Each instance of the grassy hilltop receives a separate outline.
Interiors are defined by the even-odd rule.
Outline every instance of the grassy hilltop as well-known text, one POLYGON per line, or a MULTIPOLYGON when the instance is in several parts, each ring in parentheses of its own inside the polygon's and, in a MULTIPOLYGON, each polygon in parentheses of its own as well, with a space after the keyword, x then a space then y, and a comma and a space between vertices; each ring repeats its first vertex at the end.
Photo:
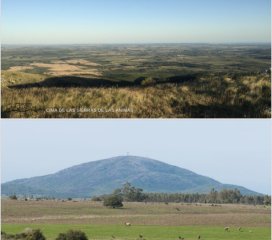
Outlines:
POLYGON ((95 118, 99 117, 112 118, 216 118, 234 117, 269 118, 271 106, 270 60, 271 56, 270 45, 235 45, 161 44, 156 45, 112 45, 96 46, 14 47, 3 47, 2 60, 2 116, 8 118, 32 117, 37 118, 43 117, 50 118, 78 117, 95 118))
POLYGON ((105 194, 109 194, 124 183, 129 182, 138 187, 143 188, 146 192, 161 193, 208 193, 213 188, 219 191, 223 189, 236 189, 240 190, 242 194, 249 195, 258 195, 258 193, 240 186, 223 184, 211 178, 197 174, 189 170, 167 164, 162 162, 147 158, 134 156, 120 156, 112 158, 86 163, 68 168, 53 174, 38 177, 34 177, 27 179, 20 179, 1 184, 2 193, 8 196, 13 194, 26 195, 38 195, 50 197, 65 198, 71 197, 76 198, 83 198, 105 194))

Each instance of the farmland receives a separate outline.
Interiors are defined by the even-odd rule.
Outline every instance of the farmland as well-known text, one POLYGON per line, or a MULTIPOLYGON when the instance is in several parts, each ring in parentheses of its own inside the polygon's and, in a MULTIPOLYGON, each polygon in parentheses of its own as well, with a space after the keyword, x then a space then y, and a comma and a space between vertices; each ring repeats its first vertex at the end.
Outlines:
POLYGON ((181 203, 124 203, 124 208, 118 209, 111 209, 104 207, 101 202, 83 201, 51 200, 42 200, 38 201, 32 200, 27 201, 21 200, 5 200, 2 200, 2 231, 9 233, 17 233, 22 231, 27 227, 36 228, 40 228, 48 239, 55 239, 58 233, 67 231, 69 229, 79 229, 85 232, 90 239, 112 239, 112 235, 117 239, 137 239, 140 233, 147 239, 178 239, 178 236, 182 236, 186 239, 197 239, 197 235, 201 235, 201 239, 213 240, 218 239, 235 240, 252 239, 259 239, 266 240, 270 239, 270 207, 260 206, 238 205, 185 204, 181 203), (124 222, 130 222, 132 227, 125 227, 124 222), (231 228, 227 233, 223 228, 227 226, 231 228), (241 232, 237 229, 241 227, 241 232))
POLYGON ((2 116, 8 118, 15 118, 28 117, 39 118, 43 117, 50 118, 139 118, 218 118, 233 117, 269 118, 271 110, 270 98, 271 94, 270 71, 271 48, 268 44, 254 45, 230 45, 190 44, 150 44, 148 45, 100 45, 46 46, 3 46, 2 53, 2 116))

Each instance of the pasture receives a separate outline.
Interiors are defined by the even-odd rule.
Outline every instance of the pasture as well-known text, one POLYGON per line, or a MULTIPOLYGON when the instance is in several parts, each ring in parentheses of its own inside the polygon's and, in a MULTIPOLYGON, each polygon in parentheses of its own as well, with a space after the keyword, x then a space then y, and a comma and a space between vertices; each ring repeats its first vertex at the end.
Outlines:
POLYGON ((59 201, 49 200, 37 201, 33 200, 29 201, 19 200, 2 200, 2 231, 9 233, 17 233, 22 231, 27 227, 36 228, 40 228, 48 239, 54 239, 61 232, 65 232, 69 229, 81 230, 85 232, 90 239, 112 239, 112 235, 117 239, 138 239, 140 234, 146 239, 162 240, 169 239, 176 239, 180 236, 186 239, 196 239, 200 235, 202 239, 213 240, 217 239, 235 240, 252 239, 266 240, 270 239, 270 225, 271 221, 270 212, 270 207, 241 205, 212 205, 208 204, 156 203, 124 203, 124 208, 118 209, 113 209, 105 208, 101 202, 83 201, 59 201), (125 226, 124 222, 131 222, 131 227, 125 226), (229 233, 223 229, 227 226, 230 227, 229 233), (237 230, 241 227, 241 231, 237 230))

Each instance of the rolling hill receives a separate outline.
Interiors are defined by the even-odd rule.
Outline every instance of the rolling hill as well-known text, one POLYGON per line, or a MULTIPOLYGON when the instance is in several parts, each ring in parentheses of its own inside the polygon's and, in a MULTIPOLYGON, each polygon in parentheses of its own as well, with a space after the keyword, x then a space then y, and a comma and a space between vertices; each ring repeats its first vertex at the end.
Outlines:
POLYGON ((238 188, 242 194, 249 195, 256 195, 257 193, 240 186, 223 184, 211 178, 199 175, 191 171, 155 160, 141 157, 131 156, 120 156, 103 160, 95 161, 71 167, 50 175, 16 180, 2 184, 2 195, 9 195, 13 194, 22 195, 36 195, 61 198, 73 197, 74 198, 83 198, 98 195, 111 193, 115 189, 121 186, 126 182, 130 182, 137 187, 143 188, 145 192, 161 192, 172 193, 176 192, 189 193, 208 193, 213 187, 217 190, 238 188))

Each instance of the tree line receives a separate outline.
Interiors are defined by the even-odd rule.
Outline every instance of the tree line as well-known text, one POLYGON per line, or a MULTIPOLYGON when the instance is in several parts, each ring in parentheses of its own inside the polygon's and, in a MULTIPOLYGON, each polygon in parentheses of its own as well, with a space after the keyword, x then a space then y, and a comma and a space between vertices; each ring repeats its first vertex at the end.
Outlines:
POLYGON ((170 202, 185 203, 199 203, 222 204, 237 204, 260 205, 271 205, 271 196, 265 195, 244 195, 237 189, 224 189, 220 191, 213 189, 207 194, 193 193, 144 193, 143 189, 134 187, 129 183, 125 183, 122 188, 119 188, 113 191, 113 193, 109 195, 105 195, 98 197, 94 197, 93 200, 98 201, 104 201, 104 206, 111 206, 111 203, 117 207, 122 207, 122 201, 129 202, 162 202, 166 203, 170 202))

